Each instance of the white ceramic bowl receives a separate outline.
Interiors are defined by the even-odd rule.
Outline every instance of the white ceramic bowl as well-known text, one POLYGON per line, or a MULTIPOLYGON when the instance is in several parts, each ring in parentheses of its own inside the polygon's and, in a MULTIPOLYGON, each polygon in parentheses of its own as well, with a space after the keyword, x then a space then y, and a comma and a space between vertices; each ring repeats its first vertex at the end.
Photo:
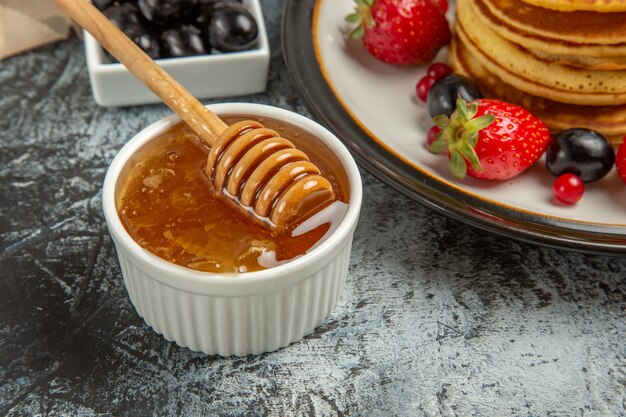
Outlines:
POLYGON ((289 111, 265 105, 242 103, 229 103, 209 106, 217 114, 245 114, 278 119, 300 127, 320 139, 334 151, 347 173, 350 190, 349 205, 346 215, 337 228, 325 241, 301 257, 280 266, 261 271, 241 274, 235 277, 196 271, 167 262, 139 246, 126 231, 117 214, 115 193, 121 171, 134 153, 160 133, 180 120, 177 116, 170 116, 150 126, 135 136, 122 148, 109 167, 103 186, 103 208, 107 224, 118 253, 125 285, 131 300, 137 311, 152 328, 169 340, 193 350, 225 356, 255 354, 272 351, 296 341, 313 331, 327 316, 336 304, 347 275, 352 240, 361 207, 362 189, 359 171, 351 155, 340 141, 329 131, 310 119, 289 111))
MULTIPOLYGON (((198 99, 203 99, 250 94, 264 91, 266 87, 270 56, 269 44, 259 0, 244 0, 244 4, 255 18, 258 25, 258 44, 256 49, 248 51, 156 60, 159 65, 198 99)), ((93 94, 95 101, 102 106, 117 106, 143 104, 162 102, 159 98, 131 74, 121 63, 106 63, 103 49, 90 34, 84 31, 84 41, 87 65, 93 94)))

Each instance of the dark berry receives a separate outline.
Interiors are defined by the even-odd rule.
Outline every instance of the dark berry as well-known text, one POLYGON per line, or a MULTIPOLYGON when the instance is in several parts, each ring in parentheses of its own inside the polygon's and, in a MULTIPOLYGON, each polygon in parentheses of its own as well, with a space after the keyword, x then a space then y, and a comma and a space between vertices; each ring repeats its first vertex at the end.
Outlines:
POLYGON ((553 185, 553 192, 556 199, 561 202, 569 205, 574 204, 580 200, 584 193, 585 189, 583 181, 576 175, 570 173, 566 173, 559 176, 555 181, 553 185))
POLYGON ((130 3, 124 3, 117 6, 111 6, 104 10, 103 14, 116 26, 125 33, 145 31, 142 20, 141 14, 138 8, 134 5, 130 3))
POLYGON ((429 90, 433 84, 436 80, 432 76, 426 75, 417 82, 416 89, 416 93, 418 97, 421 101, 426 102, 429 90))
POLYGON ((432 85, 428 93, 427 101, 427 105, 430 116, 433 117, 443 114, 450 117, 456 108, 456 100, 459 95, 465 100, 469 102, 482 97, 480 90, 472 80, 464 76, 456 74, 450 74, 439 79, 432 85))
POLYGON ((216 5, 224 0, 199 0, 196 6, 197 11, 196 12, 195 23, 201 28, 208 30, 208 26, 213 16, 216 5))
POLYGON ((437 62, 439 63, 434 63, 429 66, 427 70, 427 75, 431 77, 435 80, 437 80, 445 76, 453 73, 452 69, 448 64, 437 62))
POLYGON ((105 16, 122 31, 151 57, 154 59, 160 58, 160 49, 158 41, 149 33, 141 14, 136 6, 130 3, 123 3, 107 8, 104 12, 105 16))
POLYGON ((114 0, 92 0, 93 5, 97 8, 102 11, 104 10, 113 4, 114 0))
POLYGON ((549 171, 556 176, 560 176, 565 173, 577 174, 584 183, 595 181, 605 176, 611 169, 614 163, 615 157, 614 151, 607 139, 599 133, 592 130, 580 128, 573 128, 561 132, 553 138, 546 152, 546 160, 549 171))
POLYGON ((160 49, 160 45, 158 41, 151 35, 145 32, 138 32, 129 36, 141 49, 153 59, 157 59, 161 57, 160 49))
MULTIPOLYGON (((93 0, 94 4, 122 31, 154 59, 165 57, 179 57, 210 54, 212 46, 210 31, 216 10, 230 10, 235 7, 240 14, 248 13, 242 4, 242 0, 93 0)), ((244 38, 253 32, 255 40, 257 35, 256 21, 251 24, 231 16, 231 22, 228 17, 221 17, 220 22, 230 22, 228 36, 221 36, 225 45, 221 50, 227 51, 248 49, 255 44, 244 38), (236 36, 242 33, 245 37, 237 39, 236 36)))
POLYGON ((234 52, 252 49, 256 45, 258 32, 257 22, 248 10, 243 6, 233 2, 223 2, 216 5, 208 30, 212 45, 221 52, 234 52))
POLYGON ((173 22, 177 22, 182 15, 186 8, 190 8, 194 3, 190 0, 138 0, 137 3, 140 10, 144 17, 149 21, 161 24, 165 24, 173 22))
POLYGON ((202 29, 206 31, 208 36, 209 25, 213 16, 215 10, 218 5, 222 3, 226 3, 230 2, 238 4, 241 4, 241 1, 237 0, 197 0, 195 7, 195 15, 194 20, 197 26, 202 29))
POLYGON ((164 53, 164 57, 178 57, 200 55, 210 53, 210 46, 202 35, 202 32, 194 26, 190 25, 184 25, 179 28, 167 30, 161 34, 161 45, 164 53))

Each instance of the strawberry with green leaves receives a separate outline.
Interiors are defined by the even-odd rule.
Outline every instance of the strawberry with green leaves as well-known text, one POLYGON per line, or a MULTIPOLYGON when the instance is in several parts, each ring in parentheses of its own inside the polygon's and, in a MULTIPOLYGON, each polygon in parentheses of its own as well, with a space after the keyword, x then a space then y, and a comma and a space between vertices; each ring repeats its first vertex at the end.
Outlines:
POLYGON ((463 179, 466 174, 479 179, 504 180, 516 176, 534 164, 544 152, 551 139, 550 133, 544 123, 525 109, 513 104, 493 99, 478 99, 468 103, 460 97, 457 100, 457 108, 450 118, 444 115, 437 116, 433 120, 440 130, 435 141, 430 144, 429 149, 434 154, 446 153, 450 159, 450 169, 456 177, 463 179))
POLYGON ((350 33, 350 38, 362 38, 364 46, 376 58, 392 64, 403 65, 414 65, 427 63, 433 60, 438 51, 450 42, 451 34, 445 15, 447 0, 356 0, 356 11, 345 18, 348 22, 357 24, 356 28, 350 33))

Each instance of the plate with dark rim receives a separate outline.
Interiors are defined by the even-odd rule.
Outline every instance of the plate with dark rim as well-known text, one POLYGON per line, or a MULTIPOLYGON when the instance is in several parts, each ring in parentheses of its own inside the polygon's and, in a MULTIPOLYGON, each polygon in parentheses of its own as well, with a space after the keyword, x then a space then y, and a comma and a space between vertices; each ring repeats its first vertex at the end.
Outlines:
MULTIPOLYGON (((588 185, 583 199, 573 206, 560 205, 553 200, 551 185, 554 179, 547 170, 543 159, 521 175, 506 181, 482 181, 470 178, 460 181, 448 173, 447 158, 430 154, 425 147, 426 132, 432 123, 424 105, 415 98, 415 84, 425 74, 426 67, 399 67, 380 62, 371 57, 359 41, 346 39, 350 28, 343 18, 353 10, 353 0, 286 0, 282 25, 282 45, 286 63, 295 85, 312 115, 336 133, 362 167, 399 192, 439 212, 474 226, 502 235, 542 245, 584 252, 626 256, 626 189, 614 170, 601 180, 588 185)), ((446 61, 444 49, 435 61, 446 61)))

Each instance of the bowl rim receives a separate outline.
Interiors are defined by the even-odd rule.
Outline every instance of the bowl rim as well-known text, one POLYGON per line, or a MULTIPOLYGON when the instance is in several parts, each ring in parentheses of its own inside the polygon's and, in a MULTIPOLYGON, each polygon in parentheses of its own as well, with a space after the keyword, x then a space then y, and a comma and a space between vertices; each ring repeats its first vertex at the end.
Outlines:
POLYGON ((108 228, 116 244, 119 253, 121 248, 126 256, 130 256, 151 272, 151 277, 170 287, 207 294, 232 295, 248 295, 254 293, 267 292, 293 285, 306 278, 332 261, 342 247, 351 240, 359 217, 362 200, 362 183, 358 167, 348 150, 338 138, 326 128, 311 119, 292 111, 263 104, 235 102, 206 105, 217 114, 246 114, 285 120, 313 134, 330 147, 341 162, 346 172, 350 188, 350 199, 347 212, 335 231, 320 244, 309 252, 284 264, 266 270, 236 274, 220 274, 198 271, 171 263, 153 254, 136 243, 125 229, 117 213, 115 202, 115 191, 118 177, 131 156, 159 133, 179 122, 180 118, 174 114, 157 121, 139 132, 120 149, 107 170, 103 185, 102 198, 103 210, 108 228))

